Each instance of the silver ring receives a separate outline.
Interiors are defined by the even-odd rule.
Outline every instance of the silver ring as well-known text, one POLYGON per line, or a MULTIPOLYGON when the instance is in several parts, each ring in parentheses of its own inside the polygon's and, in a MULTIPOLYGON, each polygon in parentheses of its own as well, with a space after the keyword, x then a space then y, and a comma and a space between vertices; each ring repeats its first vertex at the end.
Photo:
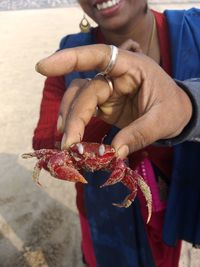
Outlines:
POLYGON ((110 60, 104 71, 100 72, 103 75, 108 75, 110 73, 114 66, 116 62, 118 54, 118 49, 117 47, 113 45, 109 45, 109 46, 111 50, 111 55, 110 60))
POLYGON ((110 89, 110 94, 114 93, 113 92, 113 83, 110 77, 106 75, 102 74, 104 73, 99 73, 97 74, 96 74, 95 78, 100 77, 104 78, 108 84, 110 89))

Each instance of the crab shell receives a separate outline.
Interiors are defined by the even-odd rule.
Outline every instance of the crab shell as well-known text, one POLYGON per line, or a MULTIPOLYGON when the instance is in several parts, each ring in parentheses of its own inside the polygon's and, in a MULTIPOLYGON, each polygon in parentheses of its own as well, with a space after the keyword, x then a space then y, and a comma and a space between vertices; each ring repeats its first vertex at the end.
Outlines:
POLYGON ((79 171, 84 170, 91 171, 104 170, 112 173, 108 179, 101 187, 112 185, 121 181, 130 191, 130 193, 121 204, 114 204, 115 206, 122 207, 129 207, 136 197, 138 188, 139 187, 143 194, 147 202, 148 214, 147 223, 150 219, 152 211, 152 196, 149 187, 143 179, 143 178, 127 166, 125 161, 116 157, 116 153, 113 146, 96 143, 89 143, 83 142, 74 144, 66 150, 46 149, 37 150, 32 153, 22 154, 23 158, 37 157, 38 161, 34 167, 33 178, 39 185, 39 175, 42 168, 46 169, 50 174, 56 178, 74 182, 88 183, 79 171))

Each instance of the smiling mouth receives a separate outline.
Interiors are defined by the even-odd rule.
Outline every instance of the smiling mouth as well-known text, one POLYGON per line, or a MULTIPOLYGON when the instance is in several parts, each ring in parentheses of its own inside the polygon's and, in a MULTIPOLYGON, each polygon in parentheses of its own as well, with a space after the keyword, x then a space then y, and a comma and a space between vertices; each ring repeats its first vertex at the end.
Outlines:
POLYGON ((98 9, 99 11, 114 7, 115 6, 121 1, 119 0, 108 0, 110 1, 106 1, 101 3, 96 4, 97 11, 98 9))

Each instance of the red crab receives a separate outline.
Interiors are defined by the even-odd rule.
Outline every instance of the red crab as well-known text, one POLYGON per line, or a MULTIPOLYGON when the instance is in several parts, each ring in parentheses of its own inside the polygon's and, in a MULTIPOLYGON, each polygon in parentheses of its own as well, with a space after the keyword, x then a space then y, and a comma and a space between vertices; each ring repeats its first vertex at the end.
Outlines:
POLYGON ((140 175, 127 166, 124 160, 117 158, 114 148, 109 145, 107 145, 96 143, 90 143, 82 142, 80 143, 74 144, 66 150, 46 149, 36 150, 35 152, 23 154, 22 157, 25 158, 37 157, 38 161, 35 166, 33 173, 33 178, 39 185, 39 175, 42 168, 43 168, 49 171, 51 175, 59 179, 76 182, 88 183, 78 170, 86 170, 91 171, 104 170, 112 172, 108 180, 100 187, 111 185, 121 181, 130 191, 130 193, 121 204, 113 204, 119 207, 129 207, 136 197, 138 187, 140 188, 147 202, 148 214, 147 223, 149 222, 152 211, 152 196, 149 187, 140 175))

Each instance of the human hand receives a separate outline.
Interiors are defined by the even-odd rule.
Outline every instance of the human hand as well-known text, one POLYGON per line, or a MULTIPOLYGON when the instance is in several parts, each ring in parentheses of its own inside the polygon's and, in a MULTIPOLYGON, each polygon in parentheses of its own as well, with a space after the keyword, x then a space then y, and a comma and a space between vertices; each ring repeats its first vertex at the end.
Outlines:
POLYGON ((131 40, 133 39, 129 39, 127 40, 120 45, 119 48, 122 49, 128 50, 134 52, 142 53, 142 50, 139 44, 140 43, 136 43, 138 42, 131 40))
MULTIPOLYGON (((121 129, 112 142, 112 144, 120 157, 124 158, 129 154, 146 146, 160 139, 172 138, 178 135, 188 123, 192 114, 192 106, 189 98, 185 92, 177 86, 175 82, 152 60, 144 55, 123 50, 119 50, 117 60, 115 65, 109 74, 113 82, 113 91, 104 78, 98 77, 90 81, 84 80, 78 80, 73 82, 66 91, 61 105, 58 125, 64 132, 62 143, 62 148, 67 147, 76 142, 79 142, 83 135, 85 127, 93 115, 97 105, 99 108, 98 116, 105 121, 115 125, 121 129)), ((58 52, 47 58, 40 61, 37 65, 37 70, 42 74, 48 76, 58 76, 66 74, 72 71, 86 71, 96 69, 103 71, 106 67, 110 59, 110 48, 106 45, 91 45, 70 49, 66 49, 58 52)))

